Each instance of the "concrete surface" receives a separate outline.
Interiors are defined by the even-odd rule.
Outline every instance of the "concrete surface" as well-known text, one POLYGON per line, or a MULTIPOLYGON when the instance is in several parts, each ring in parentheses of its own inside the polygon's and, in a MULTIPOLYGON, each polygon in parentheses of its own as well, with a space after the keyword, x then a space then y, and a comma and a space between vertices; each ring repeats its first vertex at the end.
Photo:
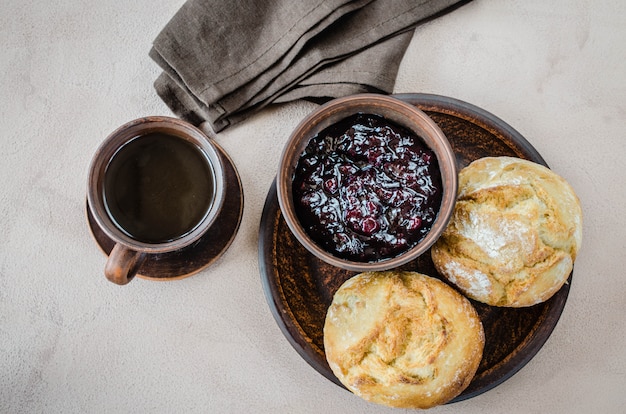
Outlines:
MULTIPOLYGON (((400 412, 366 403, 323 378, 292 349, 273 319, 262 290, 257 257, 258 229, 263 203, 276 170, 279 153, 292 128, 316 105, 298 102, 268 108, 245 123, 220 133, 217 140, 234 159, 244 186, 246 204, 241 229, 229 250, 214 266, 189 279, 165 283, 137 280, 122 288, 109 283, 102 275, 105 258, 91 237, 85 218, 85 192, 88 162, 102 139, 120 124, 143 115, 170 115, 151 87, 160 70, 148 57, 151 41, 184 1, 180 0, 137 0, 132 2, 69 0, 53 2, 4 0, 0 6, 0 178, 0 413, 248 412, 263 413, 367 413, 400 412)), ((470 400, 429 410, 434 413, 626 413, 626 285, 625 270, 626 232, 624 158, 626 151, 626 1, 513 1, 477 0, 419 29, 402 64, 395 92, 426 92, 450 96, 478 105, 510 123, 536 147, 553 169, 570 181, 581 199, 585 215, 583 247, 577 261, 570 295, 560 322, 544 347, 521 371, 495 389, 470 400)))

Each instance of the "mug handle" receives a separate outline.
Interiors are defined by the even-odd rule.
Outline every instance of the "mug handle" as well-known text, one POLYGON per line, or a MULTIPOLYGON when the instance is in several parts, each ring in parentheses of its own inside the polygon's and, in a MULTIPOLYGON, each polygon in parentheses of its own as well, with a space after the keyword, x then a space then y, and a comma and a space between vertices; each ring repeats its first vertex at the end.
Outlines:
POLYGON ((135 251, 126 247, 121 244, 117 243, 113 248, 110 253, 105 266, 105 275, 108 280, 119 285, 124 285, 130 282, 135 276, 146 257, 145 253, 135 251))

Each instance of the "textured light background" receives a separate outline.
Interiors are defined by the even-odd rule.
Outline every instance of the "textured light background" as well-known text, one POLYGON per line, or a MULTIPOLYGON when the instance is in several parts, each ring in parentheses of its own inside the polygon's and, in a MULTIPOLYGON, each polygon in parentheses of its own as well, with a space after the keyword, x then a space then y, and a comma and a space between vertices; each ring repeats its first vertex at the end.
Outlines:
MULTIPOLYGON (((212 267, 189 279, 167 283, 138 280, 123 288, 108 283, 102 275, 105 258, 91 238, 84 215, 87 169, 91 156, 103 138, 123 122, 145 115, 170 115, 151 87, 160 70, 148 57, 151 41, 183 2, 179 0, 92 1, 60 0, 55 2, 3 0, 0 11, 0 413, 166 412, 345 413, 400 412, 366 403, 324 379, 292 349, 274 321, 262 292, 257 256, 258 227, 263 203, 276 169, 280 151, 291 130, 315 105, 301 102, 271 107, 244 123, 219 134, 218 141, 233 158, 243 181, 246 205, 240 231, 227 253, 212 267)), ((513 126, 539 150, 551 167, 571 183, 581 199, 585 215, 584 238, 565 312, 548 342, 527 366, 500 386, 471 400, 430 410, 435 413, 626 413, 626 285, 625 270, 626 232, 624 159, 626 148, 626 1, 515 1, 477 0, 418 29, 402 64, 395 92, 426 92, 452 96, 485 108, 513 126)))

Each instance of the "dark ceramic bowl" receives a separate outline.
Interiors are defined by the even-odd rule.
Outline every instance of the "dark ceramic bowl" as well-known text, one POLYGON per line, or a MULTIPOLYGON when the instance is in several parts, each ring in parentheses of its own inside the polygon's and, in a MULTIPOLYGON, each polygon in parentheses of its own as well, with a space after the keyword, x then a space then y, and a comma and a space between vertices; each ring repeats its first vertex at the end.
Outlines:
POLYGON ((287 225, 301 244, 318 258, 336 267, 359 272, 386 270, 394 268, 413 260, 428 250, 444 230, 453 212, 457 193, 458 179, 455 155, 446 137, 437 125, 423 112, 411 105, 389 96, 374 94, 361 94, 336 99, 324 104, 304 119, 295 129, 288 140, 280 159, 276 185, 279 205, 287 225), (295 208, 292 186, 298 161, 310 140, 319 132, 356 113, 376 114, 416 134, 434 152, 437 159, 442 181, 442 200, 437 216, 430 230, 420 242, 408 250, 394 257, 367 262, 354 261, 341 258, 327 251, 314 241, 299 221, 295 208))

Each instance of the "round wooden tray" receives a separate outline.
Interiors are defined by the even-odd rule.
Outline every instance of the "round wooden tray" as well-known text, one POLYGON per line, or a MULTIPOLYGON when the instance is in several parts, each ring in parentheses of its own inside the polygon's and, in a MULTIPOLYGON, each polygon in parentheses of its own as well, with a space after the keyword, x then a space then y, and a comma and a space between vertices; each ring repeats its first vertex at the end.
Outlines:
MULTIPOLYGON (((259 251, 260 272, 267 301, 275 319, 285 336, 298 353, 318 372, 338 385, 343 386, 331 371, 325 357, 323 345, 323 328, 326 312, 334 294, 341 284, 356 273, 330 266, 319 260, 302 247, 289 230, 280 212, 274 184, 270 189, 265 204, 260 226, 259 251)), ((483 358, 473 381, 453 402, 468 399, 495 387, 516 373, 539 351, 555 327, 566 303, 572 276, 568 283, 548 301, 528 308, 499 308, 472 301, 483 323, 486 340, 483 358)), ((468 103, 442 96, 422 94, 401 94, 395 96, 418 107, 429 115, 448 137, 455 152, 459 170, 475 159, 487 156, 514 156, 546 165, 544 160, 525 138, 497 117, 468 103)), ((405 270, 412 270, 439 278, 428 252, 413 261, 401 267, 405 270)))

